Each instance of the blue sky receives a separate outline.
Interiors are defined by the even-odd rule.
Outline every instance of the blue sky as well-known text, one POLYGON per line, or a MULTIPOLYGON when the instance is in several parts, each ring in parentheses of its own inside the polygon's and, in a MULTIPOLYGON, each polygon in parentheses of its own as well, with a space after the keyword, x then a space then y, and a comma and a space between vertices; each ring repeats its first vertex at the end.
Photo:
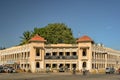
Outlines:
POLYGON ((79 37, 84 35, 88 35, 89 36, 97 43, 102 43, 107 47, 120 50, 120 42, 119 44, 120 39, 119 35, 120 31, 120 0, 0 0, 0 46, 10 47, 16 45, 20 43, 20 35, 21 37, 23 32, 28 30, 30 31, 34 29, 34 27, 43 27, 50 23, 64 23, 69 27, 72 29, 74 37, 79 37), (77 34, 80 33, 80 35, 77 34))

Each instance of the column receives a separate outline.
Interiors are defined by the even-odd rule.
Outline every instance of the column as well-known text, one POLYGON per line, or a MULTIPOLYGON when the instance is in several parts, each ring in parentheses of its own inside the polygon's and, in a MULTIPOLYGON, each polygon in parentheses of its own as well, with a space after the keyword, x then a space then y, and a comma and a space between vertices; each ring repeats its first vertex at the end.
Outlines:
POLYGON ((105 54, 105 68, 106 68, 108 63, 107 60, 107 55, 109 54, 105 54))
POLYGON ((59 69, 59 63, 57 63, 57 69, 59 69))
POLYGON ((63 50, 63 56, 65 56, 65 47, 63 50))

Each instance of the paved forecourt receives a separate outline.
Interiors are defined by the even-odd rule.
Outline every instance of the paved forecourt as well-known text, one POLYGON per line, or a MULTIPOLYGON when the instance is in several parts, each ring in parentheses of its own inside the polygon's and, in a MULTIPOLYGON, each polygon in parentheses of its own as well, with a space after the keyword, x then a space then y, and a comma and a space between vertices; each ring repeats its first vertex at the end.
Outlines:
POLYGON ((70 73, 0 73, 0 80, 120 80, 120 75, 118 74, 88 74, 83 76, 82 74, 76 74, 74 75, 70 73))

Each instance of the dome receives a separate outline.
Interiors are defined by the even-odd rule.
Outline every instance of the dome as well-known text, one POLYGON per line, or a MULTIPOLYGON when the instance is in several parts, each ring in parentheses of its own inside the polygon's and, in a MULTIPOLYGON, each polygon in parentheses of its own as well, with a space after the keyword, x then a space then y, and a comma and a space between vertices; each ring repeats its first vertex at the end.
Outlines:
POLYGON ((81 37, 76 41, 79 42, 93 42, 93 41, 89 36, 85 35, 81 37))

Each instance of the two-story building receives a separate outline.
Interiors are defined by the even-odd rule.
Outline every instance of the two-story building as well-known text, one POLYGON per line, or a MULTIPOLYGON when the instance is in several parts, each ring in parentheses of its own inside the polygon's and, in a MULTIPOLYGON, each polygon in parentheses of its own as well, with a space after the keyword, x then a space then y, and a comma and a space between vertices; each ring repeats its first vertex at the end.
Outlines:
POLYGON ((10 66, 16 67, 14 68, 19 69, 17 68, 22 69, 27 71, 30 70, 31 72, 35 72, 46 71, 46 70, 48 66, 50 70, 54 70, 58 71, 61 67, 62 68, 67 71, 71 71, 75 67, 77 71, 81 71, 84 68, 90 71, 94 70, 95 69, 104 69, 107 67, 113 67, 117 69, 119 66, 120 68, 120 51, 115 50, 110 48, 108 48, 100 44, 95 44, 93 40, 88 36, 83 36, 78 39, 76 44, 45 44, 46 40, 40 36, 38 35, 36 35, 29 40, 29 44, 22 45, 20 46, 16 46, 2 50, 0 50, 0 64, 10 66))

